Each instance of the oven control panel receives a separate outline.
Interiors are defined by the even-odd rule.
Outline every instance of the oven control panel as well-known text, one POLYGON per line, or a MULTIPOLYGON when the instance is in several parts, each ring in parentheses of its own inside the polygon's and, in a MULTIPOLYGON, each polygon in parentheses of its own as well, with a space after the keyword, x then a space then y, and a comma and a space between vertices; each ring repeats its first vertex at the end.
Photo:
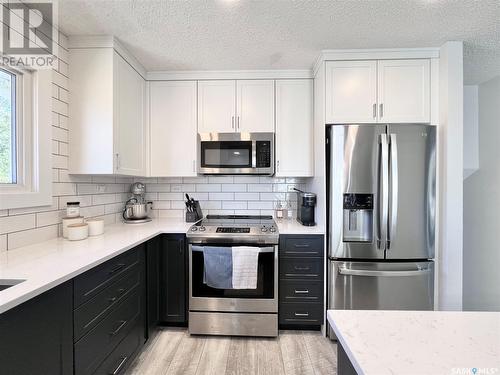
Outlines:
POLYGON ((250 228, 248 227, 217 227, 216 232, 217 233, 250 233, 250 228))

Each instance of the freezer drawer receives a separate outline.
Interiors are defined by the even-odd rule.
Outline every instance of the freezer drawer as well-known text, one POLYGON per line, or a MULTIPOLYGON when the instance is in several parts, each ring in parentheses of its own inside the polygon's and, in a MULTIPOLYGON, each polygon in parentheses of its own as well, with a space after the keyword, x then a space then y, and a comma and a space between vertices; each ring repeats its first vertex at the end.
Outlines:
POLYGON ((382 262, 357 262, 329 261, 329 309, 407 310, 433 310, 434 302, 434 265, 433 261, 425 262, 400 262, 396 263, 382 262))

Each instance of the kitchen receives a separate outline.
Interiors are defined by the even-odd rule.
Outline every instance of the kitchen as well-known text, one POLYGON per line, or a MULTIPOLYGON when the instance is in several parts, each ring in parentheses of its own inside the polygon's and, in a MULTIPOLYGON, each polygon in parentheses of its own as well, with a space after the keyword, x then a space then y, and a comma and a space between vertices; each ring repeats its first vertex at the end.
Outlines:
MULTIPOLYGON (((12 374, 189 373, 367 373, 498 373, 500 345, 498 251, 485 238, 500 229, 493 219, 485 227, 477 223, 498 204, 495 140, 500 67, 497 21, 500 10, 497 2, 361 2, 256 2, 219 0, 205 3, 68 1, 34 9, 45 17, 49 8, 52 13, 34 43, 40 47, 30 54, 57 56, 56 63, 28 68, 1 61, 3 125, 0 210, 0 372, 12 374), (492 44, 493 54, 482 51, 477 35, 492 44), (406 16, 419 22, 402 25, 406 16)), ((22 14, 35 29, 27 3, 10 2, 2 6, 10 39, 4 39, 2 55, 23 55, 12 41, 24 32, 16 23, 22 14)))

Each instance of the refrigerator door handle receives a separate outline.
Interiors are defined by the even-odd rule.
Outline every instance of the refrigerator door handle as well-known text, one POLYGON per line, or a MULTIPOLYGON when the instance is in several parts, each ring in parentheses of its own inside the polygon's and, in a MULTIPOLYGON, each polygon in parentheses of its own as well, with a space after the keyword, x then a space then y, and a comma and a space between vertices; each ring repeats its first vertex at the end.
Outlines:
POLYGON ((398 153, 397 138, 396 134, 390 134, 390 157, 389 161, 390 169, 391 191, 390 209, 389 228, 388 235, 387 248, 389 251, 390 247, 391 241, 393 241, 396 235, 397 226, 398 208, 398 153))
POLYGON ((388 186, 389 182, 388 169, 388 145, 387 134, 380 134, 381 152, 379 171, 379 186, 381 190, 379 193, 381 199, 379 199, 378 215, 380 236, 379 245, 379 249, 385 249, 387 245, 387 232, 389 196, 388 186))
POLYGON ((338 273, 342 275, 353 276, 357 276, 388 277, 397 277, 414 276, 418 276, 430 272, 430 268, 415 270, 388 271, 370 270, 362 270, 352 269, 344 267, 338 267, 338 273))

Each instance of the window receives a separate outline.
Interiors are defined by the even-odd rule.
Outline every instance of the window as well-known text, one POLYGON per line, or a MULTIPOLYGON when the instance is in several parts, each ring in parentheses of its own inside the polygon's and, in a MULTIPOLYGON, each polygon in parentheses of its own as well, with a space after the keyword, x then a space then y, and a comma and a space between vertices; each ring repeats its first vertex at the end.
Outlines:
POLYGON ((17 121, 18 123, 16 91, 17 93, 18 74, 0 67, 0 183, 5 184, 15 184, 17 180, 17 121))
POLYGON ((40 70, 17 69, 1 65, 0 70, 0 209, 5 209, 51 205, 51 89, 52 73, 50 69, 40 70))

